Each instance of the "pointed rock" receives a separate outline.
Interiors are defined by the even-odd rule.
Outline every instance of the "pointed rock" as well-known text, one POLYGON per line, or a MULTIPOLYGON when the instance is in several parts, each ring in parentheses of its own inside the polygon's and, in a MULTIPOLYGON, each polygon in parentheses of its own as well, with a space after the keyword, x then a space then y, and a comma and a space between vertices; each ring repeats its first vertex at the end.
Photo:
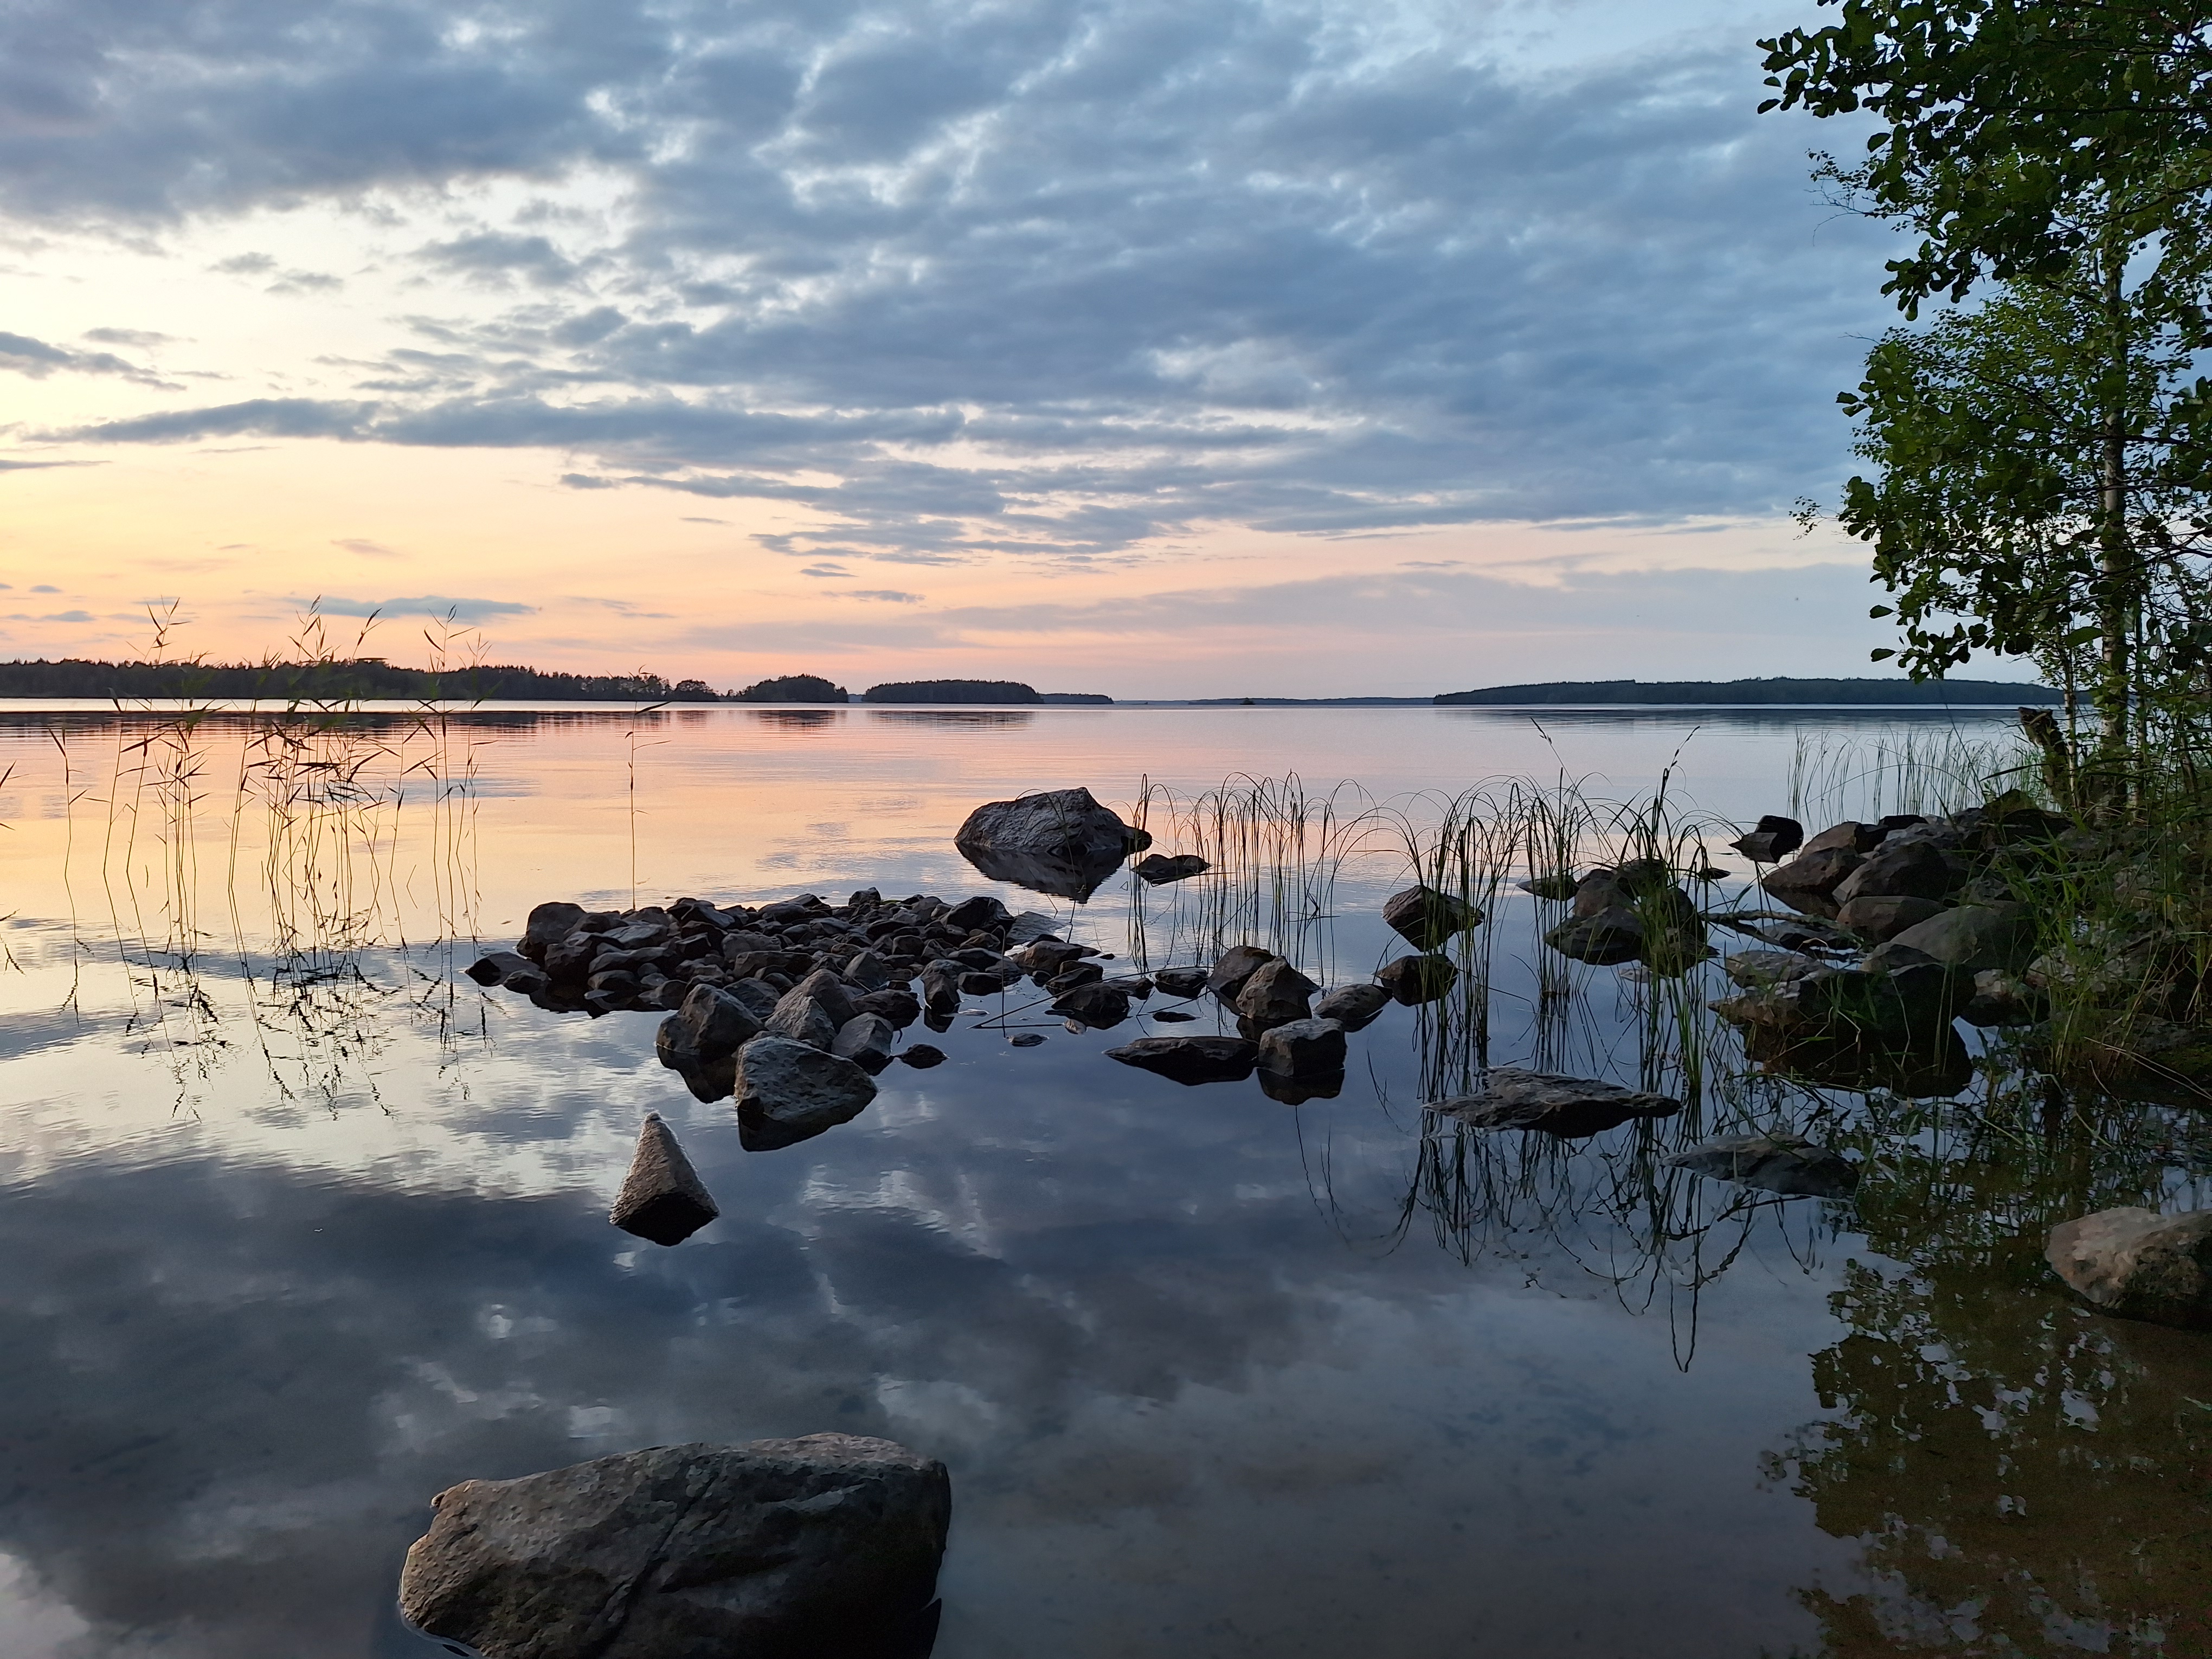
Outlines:
POLYGON ((666 1124, 657 1113, 646 1114, 632 1164, 609 1218, 613 1225, 662 1246, 675 1246, 718 1217, 719 1210, 666 1124))

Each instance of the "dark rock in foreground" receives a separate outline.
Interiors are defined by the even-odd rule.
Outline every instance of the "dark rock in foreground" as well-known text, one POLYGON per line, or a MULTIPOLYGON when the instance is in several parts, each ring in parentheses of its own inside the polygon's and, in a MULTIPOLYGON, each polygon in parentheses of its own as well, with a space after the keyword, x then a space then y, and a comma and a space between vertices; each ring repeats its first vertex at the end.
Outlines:
POLYGON ((654 1448, 506 1481, 465 1481, 437 1495, 431 1528, 409 1549, 398 1594, 406 1619, 427 1634, 466 1644, 489 1659, 738 1659, 738 1656, 834 1655, 840 1659, 890 1659, 926 1651, 951 1501, 945 1466, 886 1440, 823 1433, 792 1440, 654 1448))
POLYGON ((1773 864, 1798 849, 1803 844, 1803 828, 1798 821, 1778 815, 1762 815, 1753 830, 1728 844, 1758 863, 1773 864))
POLYGON ((1484 1088, 1476 1093, 1430 1103, 1430 1109, 1453 1115, 1480 1128, 1539 1131, 1565 1139, 1583 1139, 1634 1119, 1671 1115, 1681 1111, 1681 1102, 1668 1097, 1632 1091, 1609 1082, 1498 1067, 1489 1072, 1484 1088))
POLYGON ((1319 988, 1286 959, 1278 957, 1269 960, 1247 977, 1237 993, 1232 1005, 1240 1015, 1264 1027, 1309 1018, 1310 997, 1319 988))
POLYGON ((1341 986, 1328 992, 1313 1005, 1316 1018, 1331 1019, 1347 1030, 1359 1030, 1374 1021, 1391 1000, 1389 993, 1377 984, 1366 983, 1341 986))
POLYGON ((1108 1058, 1156 1073, 1187 1085, 1213 1082, 1238 1081, 1250 1076, 1258 1061, 1258 1045, 1243 1038, 1223 1036, 1146 1036, 1104 1051, 1108 1058))
POLYGON ((1130 993, 1121 986, 1099 981, 1078 986, 1059 998, 1052 1004, 1050 1012, 1092 1029, 1109 1029, 1128 1018, 1130 993))
POLYGON ((465 970, 467 976, 478 985, 489 988, 501 984, 515 973, 537 973, 538 968, 532 960, 514 951, 496 951, 487 953, 465 970))
POLYGON ((1193 967, 1173 967, 1158 970, 1152 975, 1159 991, 1173 996, 1188 999, 1198 996, 1207 988, 1207 969, 1193 967))
POLYGON ((919 1069, 927 1069, 943 1063, 946 1057, 942 1050, 933 1045, 924 1043, 910 1045, 896 1057, 910 1066, 919 1069))
POLYGON ((1857 1167, 1838 1154, 1788 1136, 1748 1135, 1711 1139, 1673 1156, 1668 1163, 1692 1172, 1784 1195, 1838 1198, 1854 1190, 1860 1175, 1857 1167))
POLYGON ((1188 879, 1206 872, 1212 867, 1207 860, 1195 854, 1182 854, 1170 857, 1155 854, 1144 858, 1133 866, 1134 873, 1149 885, 1161 885, 1188 879))
POLYGON ((1453 938, 1480 925, 1484 919, 1482 910, 1462 898, 1425 885, 1418 885, 1394 894, 1385 902, 1382 913, 1386 924, 1420 951, 1437 951, 1453 938))
POLYGON ((610 1214, 611 1223, 623 1231, 665 1247, 677 1245, 719 1216, 719 1209, 660 1115, 648 1112, 643 1121, 633 1163, 610 1214))
POLYGON ((2190 1328, 2212 1328, 2212 1210, 2198 1210, 2167 1217, 2145 1208, 2126 1206, 2098 1212, 2057 1225, 2050 1234, 2045 1257, 2069 1285, 2101 1311, 2121 1317, 2190 1328))
POLYGON ((1344 1028, 1331 1018, 1308 1018, 1277 1025, 1261 1035, 1257 1045, 1260 1069, 1281 1077, 1303 1079, 1322 1078, 1335 1073, 1340 1085, 1347 1058, 1344 1028))
POLYGON ((697 1069, 734 1054, 742 1044, 760 1033, 761 1024, 743 999, 717 986, 693 985, 677 1010, 660 1024, 656 1035, 656 1051, 663 1065, 677 1070, 697 1069))
POLYGON ((1221 1001, 1232 1003, 1248 980, 1259 969, 1277 958, 1273 952, 1252 945, 1239 945, 1230 948, 1218 957, 1206 976, 1205 984, 1221 1001))
POLYGON ((743 1146, 752 1151, 775 1150, 817 1135, 857 1115, 874 1097, 878 1088, 870 1075, 854 1061, 801 1042, 765 1035, 750 1041, 738 1052, 734 1086, 743 1146))

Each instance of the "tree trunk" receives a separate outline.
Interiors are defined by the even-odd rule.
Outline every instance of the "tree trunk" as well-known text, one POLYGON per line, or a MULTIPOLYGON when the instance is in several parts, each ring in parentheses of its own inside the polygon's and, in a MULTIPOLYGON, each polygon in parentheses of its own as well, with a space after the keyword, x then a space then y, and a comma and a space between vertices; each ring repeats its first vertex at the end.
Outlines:
POLYGON ((2099 518, 2100 569, 2095 603, 2102 651, 2094 700, 2102 730, 2099 746, 2100 779, 2096 793, 2114 808, 2124 805, 2127 793, 2124 769, 2132 733, 2131 646, 2136 626, 2135 562, 2128 532, 2128 459, 2126 443, 2131 346, 2123 285, 2124 251, 2108 241, 2104 253, 2102 275, 2108 337, 2108 385, 2103 421, 2099 518))

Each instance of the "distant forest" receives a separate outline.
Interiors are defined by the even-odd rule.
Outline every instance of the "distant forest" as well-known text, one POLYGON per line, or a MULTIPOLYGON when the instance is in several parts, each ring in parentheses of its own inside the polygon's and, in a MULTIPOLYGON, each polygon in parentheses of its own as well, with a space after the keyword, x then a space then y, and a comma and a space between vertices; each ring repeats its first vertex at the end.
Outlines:
POLYGON ((2061 692, 2039 684, 1967 680, 1911 682, 1904 679, 1771 678, 1719 682, 1643 682, 1633 680, 1543 683, 1500 686, 1438 695, 1433 700, 1437 705, 1617 704, 1710 705, 1802 704, 1917 706, 2056 705, 2064 701, 2061 692))
POLYGON ((714 702, 720 695, 696 678, 672 683, 653 673, 597 676, 544 672, 518 665, 481 665, 439 673, 398 667, 373 658, 349 661, 251 665, 121 663, 76 659, 0 663, 0 696, 100 699, 184 699, 336 702, 362 700, 714 702))

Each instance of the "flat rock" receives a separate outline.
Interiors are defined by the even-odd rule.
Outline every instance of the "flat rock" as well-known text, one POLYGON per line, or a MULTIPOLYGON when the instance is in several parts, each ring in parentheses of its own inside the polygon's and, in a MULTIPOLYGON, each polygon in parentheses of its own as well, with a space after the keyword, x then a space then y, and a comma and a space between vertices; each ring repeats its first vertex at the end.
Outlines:
POLYGON ((1860 1176, 1856 1166, 1838 1154, 1790 1136, 1752 1135, 1711 1139, 1668 1158, 1668 1164, 1695 1174, 1730 1181, 1749 1188, 1789 1196, 1843 1197, 1854 1189, 1860 1176))
POLYGON ((945 1466, 890 1441, 826 1433, 793 1440, 657 1447, 505 1481, 467 1480, 437 1495, 430 1529, 409 1549, 398 1595, 406 1620, 431 1636, 465 1644, 489 1659, 693 1659, 824 1654, 865 1659, 926 1650, 951 1502, 945 1466))
POLYGON ((1370 982, 1341 986, 1326 992, 1313 1006, 1314 1017, 1333 1020, 1347 1030, 1359 1030, 1373 1022, 1390 1002, 1390 994, 1382 986, 1370 982))
POLYGON ((2049 1236, 2045 1257, 2066 1284, 2101 1311, 2118 1316, 2186 1328, 2212 1328, 2212 1210, 2197 1210, 2166 1216, 2145 1208, 2128 1206, 2102 1211, 2058 1224, 2049 1236))
POLYGON ((612 1225, 662 1246, 675 1246, 717 1218, 720 1211, 669 1128, 657 1113, 647 1113, 641 1127, 633 1162, 609 1217, 612 1225))
POLYGON ((1006 930, 1009 946, 1027 944, 1054 935, 1059 922, 1054 917, 1032 911, 1025 911, 1012 916, 1006 930))
POLYGON ((1404 1006, 1415 1006, 1437 1000, 1446 994, 1458 978, 1458 969, 1448 957, 1425 954, 1397 958, 1384 965, 1376 975, 1376 983, 1395 1000, 1404 1006))
POLYGON ((750 1150, 772 1150, 813 1136, 856 1116, 876 1097, 877 1086, 866 1072, 853 1061, 803 1042, 772 1035, 753 1038, 738 1051, 733 1087, 740 1122, 741 1141, 750 1150))
POLYGON ((1207 860, 1194 854, 1182 854, 1170 857, 1155 854, 1139 860, 1133 867, 1134 873, 1150 885, 1161 885, 1188 879, 1205 873, 1212 867, 1207 860))
POLYGON ((1108 1058, 1156 1073, 1187 1085, 1213 1082, 1238 1081, 1250 1076, 1257 1063, 1259 1050, 1255 1042, 1237 1036, 1195 1035, 1142 1037, 1104 1051, 1108 1058))
POLYGON ((1417 885, 1393 895, 1383 903, 1383 921, 1395 932, 1422 951, 1436 951, 1455 937, 1482 923, 1483 911, 1465 899, 1425 885, 1417 885))
POLYGON ((1681 1102, 1669 1097, 1634 1091, 1608 1082, 1509 1068, 1492 1068, 1482 1091, 1431 1103, 1430 1109, 1457 1117, 1480 1128, 1539 1131, 1565 1139, 1583 1139, 1634 1119, 1671 1115, 1681 1111, 1681 1102))

